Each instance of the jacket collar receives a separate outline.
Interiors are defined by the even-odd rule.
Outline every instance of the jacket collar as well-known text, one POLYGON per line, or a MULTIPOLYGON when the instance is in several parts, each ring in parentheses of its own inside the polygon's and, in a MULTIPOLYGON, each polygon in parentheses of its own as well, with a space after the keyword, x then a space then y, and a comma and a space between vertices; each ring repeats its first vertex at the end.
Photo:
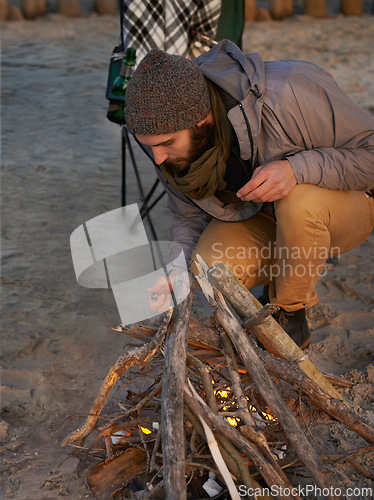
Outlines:
POLYGON ((255 159, 257 155, 257 146, 261 123, 262 96, 265 84, 265 69, 263 59, 257 54, 244 54, 232 41, 224 40, 206 53, 194 60, 201 68, 205 77, 212 81, 235 99, 239 103, 229 111, 228 115, 237 136, 240 149, 240 155, 244 160, 255 159))

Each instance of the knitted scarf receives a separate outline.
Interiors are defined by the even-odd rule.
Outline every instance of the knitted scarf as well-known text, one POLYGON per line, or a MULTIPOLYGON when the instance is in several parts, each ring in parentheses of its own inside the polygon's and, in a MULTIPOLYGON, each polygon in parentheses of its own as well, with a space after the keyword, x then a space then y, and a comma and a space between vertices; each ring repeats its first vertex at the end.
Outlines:
POLYGON ((196 199, 204 199, 210 197, 218 190, 224 190, 227 184, 224 178, 226 167, 226 163, 230 155, 234 142, 234 138, 232 126, 227 117, 227 112, 220 96, 214 86, 207 79, 215 124, 215 132, 214 145, 191 164, 187 174, 183 176, 178 176, 176 172, 165 164, 161 164, 160 168, 170 185, 186 196, 196 199))

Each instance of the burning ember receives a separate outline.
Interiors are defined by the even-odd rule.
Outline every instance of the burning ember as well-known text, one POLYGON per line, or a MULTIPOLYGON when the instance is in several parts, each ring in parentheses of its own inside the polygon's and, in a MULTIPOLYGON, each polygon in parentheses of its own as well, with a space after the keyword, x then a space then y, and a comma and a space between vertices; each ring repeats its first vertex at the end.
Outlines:
MULTIPOLYGON (((235 396, 233 394, 230 387, 225 387, 224 389, 220 389, 214 390, 214 394, 222 405, 221 407, 224 412, 232 410, 232 412, 238 409, 235 396)), ((264 420, 269 422, 276 423, 278 422, 277 418, 273 415, 269 413, 262 411, 258 411, 256 407, 251 404, 248 404, 248 408, 254 415, 254 417, 258 424, 262 427, 267 424, 264 420)), ((229 416, 227 416, 226 419, 232 426, 237 427, 240 423, 240 418, 229 416)), ((212 380, 212 384, 215 384, 214 380, 212 380)), ((247 400, 250 401, 250 400, 247 396, 247 400)))

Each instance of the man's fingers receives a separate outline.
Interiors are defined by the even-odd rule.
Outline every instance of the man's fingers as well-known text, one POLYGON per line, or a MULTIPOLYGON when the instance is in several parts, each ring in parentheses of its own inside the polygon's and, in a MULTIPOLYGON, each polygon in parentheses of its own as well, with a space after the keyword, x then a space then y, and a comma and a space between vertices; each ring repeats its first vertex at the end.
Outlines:
POLYGON ((237 192, 237 197, 242 198, 248 195, 262 185, 266 179, 266 175, 260 172, 256 175, 254 174, 251 180, 246 184, 237 192))
POLYGON ((170 307, 171 301, 171 295, 169 294, 158 294, 157 297, 152 298, 152 296, 150 297, 149 304, 151 310, 157 312, 164 312, 170 307))

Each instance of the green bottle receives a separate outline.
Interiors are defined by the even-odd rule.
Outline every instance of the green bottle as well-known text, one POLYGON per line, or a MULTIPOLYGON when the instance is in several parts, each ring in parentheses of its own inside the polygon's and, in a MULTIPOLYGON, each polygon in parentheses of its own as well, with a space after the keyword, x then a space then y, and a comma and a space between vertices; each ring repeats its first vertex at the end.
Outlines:
POLYGON ((125 111, 124 113, 125 102, 124 98, 126 93, 127 87, 132 75, 134 68, 136 57, 136 50, 131 47, 127 48, 125 57, 121 64, 120 73, 113 82, 112 93, 119 98, 119 101, 115 103, 110 103, 107 115, 107 118, 114 123, 125 124, 125 111))

